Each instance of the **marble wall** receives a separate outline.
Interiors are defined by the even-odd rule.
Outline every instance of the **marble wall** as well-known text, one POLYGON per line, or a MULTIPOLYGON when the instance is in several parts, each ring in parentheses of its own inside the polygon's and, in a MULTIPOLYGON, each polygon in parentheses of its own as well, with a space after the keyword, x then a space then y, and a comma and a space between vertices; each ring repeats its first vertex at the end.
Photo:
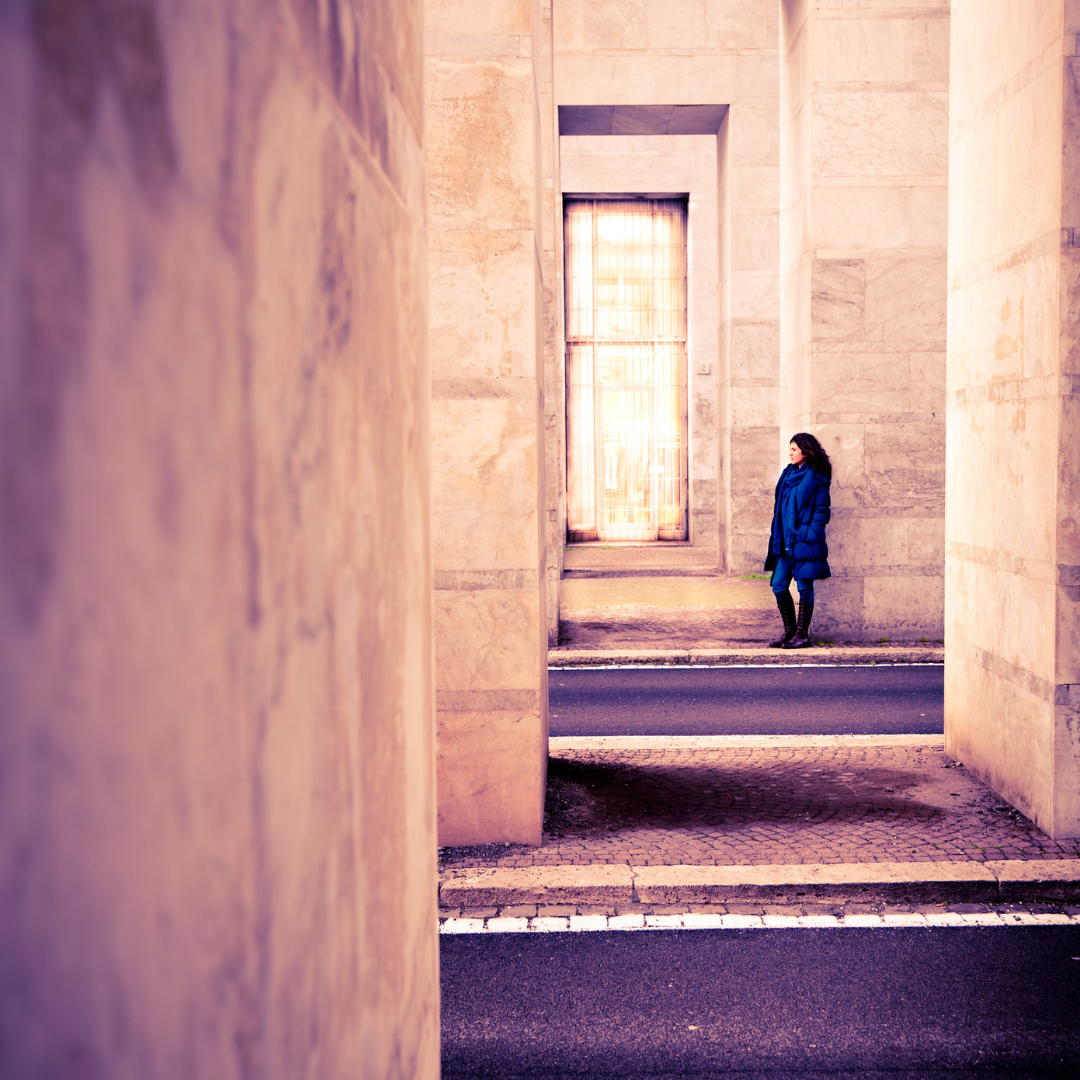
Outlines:
MULTIPOLYGON (((779 358, 778 205, 778 8, 774 0, 553 0, 555 105, 730 105, 712 153, 717 195, 716 229, 708 252, 704 235, 698 238, 698 271, 716 274, 717 300, 697 324, 698 347, 714 353, 703 341, 706 333, 716 334, 715 360, 708 375, 690 375, 691 449, 691 540, 696 546, 719 547, 721 569, 741 572, 760 569, 769 529, 777 436, 779 358), (715 319, 715 331, 705 329, 715 319)), ((659 154, 637 164, 625 183, 644 182, 646 165, 657 164, 657 177, 665 175, 659 154)), ((642 188, 617 186, 610 193, 642 188)), ((562 389, 549 384, 549 395, 562 389)), ((562 190, 573 187, 564 177, 562 190)))
POLYGON ((834 461, 833 516, 828 535, 833 578, 817 590, 815 629, 822 638, 940 638, 943 631, 946 265, 948 136, 949 0, 868 5, 859 0, 783 0, 781 11, 781 361, 780 460, 786 462, 787 439, 799 429, 816 433, 834 461))
POLYGON ((0 1040, 0 1073, 7 1077, 214 1078, 324 1076, 439 1076, 426 306, 421 9, 417 0, 366 0, 320 7, 295 0, 135 0, 122 4, 13 0, 0 7, 0 557, 0 1040))
POLYGON ((545 81, 543 39, 551 28, 540 1, 492 0, 467 5, 454 0, 433 0, 426 4, 426 83, 433 483, 432 494, 434 564, 439 836, 443 845, 506 841, 538 844, 541 840, 547 752, 547 616, 544 407, 545 348, 556 332, 544 324, 544 268, 554 265, 554 237, 545 238, 543 165, 541 108, 545 81))
POLYGON ((1053 836, 1080 836, 1080 466, 1080 139, 1080 43, 1080 2, 1049 0, 1035 5, 986 0, 957 0, 953 3, 949 205, 948 440, 946 538, 946 749, 1053 836))

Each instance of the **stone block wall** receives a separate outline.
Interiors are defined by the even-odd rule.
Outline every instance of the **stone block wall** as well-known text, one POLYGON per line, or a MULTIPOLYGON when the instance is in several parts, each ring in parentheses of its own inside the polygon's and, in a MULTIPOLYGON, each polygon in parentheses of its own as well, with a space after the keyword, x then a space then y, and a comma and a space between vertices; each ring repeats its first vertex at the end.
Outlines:
POLYGON ((1075 0, 1052 0, 1036 5, 1005 5, 984 0, 959 0, 953 4, 950 181, 945 731, 947 750, 1055 837, 1080 836, 1080 460, 1080 103, 1078 99, 1080 6, 1075 0))
POLYGON ((421 8, 414 0, 316 5, 258 0, 108 4, 18 0, 0 6, 0 522, 0 957, 0 1074, 126 1078, 356 1076, 437 1077, 439 1068, 435 842, 421 8))
MULTIPOLYGON (((762 69, 751 86, 741 82, 717 138, 720 233, 720 385, 720 492, 722 567, 733 573, 760 572, 765 557, 773 507, 780 400, 779 188, 778 73, 767 52, 761 58, 762 69)), ((756 47, 777 49, 776 4, 769 4, 770 17, 764 25, 768 36, 750 38, 756 47)))
MULTIPOLYGON (((691 451, 690 504, 692 544, 718 549, 721 571, 759 570, 769 526, 777 438, 779 347, 778 220, 778 8, 775 0, 552 0, 556 105, 730 105, 715 148, 717 210, 710 254, 699 236, 700 270, 715 267, 718 296, 710 314, 695 327, 699 341, 707 331, 715 336, 717 361, 706 375, 690 374, 691 451)), ((635 168, 633 184, 643 181, 644 161, 635 168)))
POLYGON ((949 0, 927 0, 917 6, 865 5, 859 0, 783 0, 781 106, 781 459, 786 464, 787 439, 799 429, 815 433, 834 461, 833 515, 828 534, 833 579, 817 590, 816 631, 825 638, 940 638, 943 629, 944 411, 948 138, 949 0))
POLYGON ((544 27, 539 1, 496 0, 467 7, 452 0, 433 0, 426 5, 428 218, 431 283, 430 347, 431 363, 439 836, 443 845, 509 841, 538 844, 541 840, 547 751, 547 668, 545 454, 543 280, 544 254, 541 122, 542 53, 537 46, 544 27))

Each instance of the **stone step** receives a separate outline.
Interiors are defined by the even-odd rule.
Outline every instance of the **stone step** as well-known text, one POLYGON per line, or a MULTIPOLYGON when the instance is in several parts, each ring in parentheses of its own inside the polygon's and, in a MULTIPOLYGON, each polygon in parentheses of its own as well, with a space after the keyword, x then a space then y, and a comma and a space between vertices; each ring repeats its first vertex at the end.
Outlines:
POLYGON ((910 903, 1075 900, 1080 898, 1080 859, 1048 860, 809 864, 765 864, 742 866, 685 865, 632 866, 624 863, 511 868, 476 868, 448 871, 440 878, 439 903, 442 908, 497 907, 519 904, 584 904, 596 906, 638 903, 701 904, 768 899, 779 902, 826 901, 837 902, 902 901, 910 903))
POLYGON ((866 664, 881 665, 944 664, 944 648, 939 646, 896 647, 886 646, 851 647, 841 646, 788 650, 767 648, 723 649, 613 649, 609 650, 556 648, 548 651, 549 668, 591 667, 645 665, 677 666, 682 665, 835 665, 866 664))

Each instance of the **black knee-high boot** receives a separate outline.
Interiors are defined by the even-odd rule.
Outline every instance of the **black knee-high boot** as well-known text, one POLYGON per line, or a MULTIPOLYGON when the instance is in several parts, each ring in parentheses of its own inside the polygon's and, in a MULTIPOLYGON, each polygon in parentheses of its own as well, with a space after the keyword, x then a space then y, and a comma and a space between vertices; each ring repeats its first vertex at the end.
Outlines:
POLYGON ((798 610, 797 627, 794 638, 779 647, 790 649, 811 647, 812 643, 809 637, 809 629, 814 607, 812 602, 807 603, 800 598, 798 610))
POLYGON ((782 617, 784 628, 784 635, 769 644, 769 648, 778 648, 785 647, 795 636, 797 632, 797 620, 794 602, 789 591, 785 590, 783 592, 775 594, 778 608, 782 617))

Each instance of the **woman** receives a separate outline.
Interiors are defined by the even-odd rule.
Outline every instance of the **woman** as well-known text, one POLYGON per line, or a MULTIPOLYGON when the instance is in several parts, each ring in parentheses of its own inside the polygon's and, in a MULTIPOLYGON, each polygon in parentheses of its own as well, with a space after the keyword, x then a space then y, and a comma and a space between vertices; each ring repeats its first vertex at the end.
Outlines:
POLYGON ((784 635, 771 643, 769 647, 790 649, 810 647, 809 629, 814 606, 814 580, 830 577, 825 530, 830 518, 830 486, 832 467, 827 454, 813 434, 799 433, 792 437, 789 446, 790 465, 783 471, 776 487, 773 519, 769 550, 764 568, 766 572, 772 571, 771 585, 784 623, 784 635), (796 580, 799 593, 799 606, 797 616, 789 588, 792 577, 796 580))

